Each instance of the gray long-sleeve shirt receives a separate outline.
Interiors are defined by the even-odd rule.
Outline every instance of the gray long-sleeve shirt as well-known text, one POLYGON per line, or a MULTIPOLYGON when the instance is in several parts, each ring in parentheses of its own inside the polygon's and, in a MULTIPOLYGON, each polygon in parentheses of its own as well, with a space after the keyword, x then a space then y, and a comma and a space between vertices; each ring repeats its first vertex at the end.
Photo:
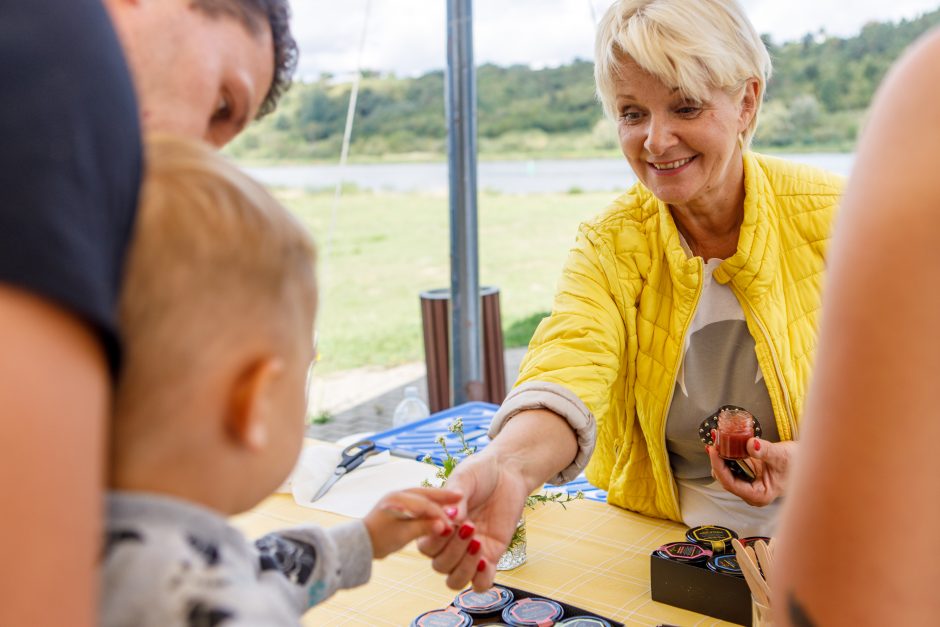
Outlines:
POLYGON ((361 520, 326 529, 308 525, 266 535, 252 544, 217 513, 201 506, 161 495, 113 491, 108 497, 108 520, 102 579, 102 625, 109 627, 176 627, 297 626, 302 613, 340 589, 365 584, 371 574, 372 552, 370 537, 361 520))

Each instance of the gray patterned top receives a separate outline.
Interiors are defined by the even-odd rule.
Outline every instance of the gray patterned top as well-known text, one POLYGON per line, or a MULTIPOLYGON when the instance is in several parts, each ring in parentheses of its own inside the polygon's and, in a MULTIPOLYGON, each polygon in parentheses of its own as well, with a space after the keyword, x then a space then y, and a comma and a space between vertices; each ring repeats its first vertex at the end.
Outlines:
POLYGON ((102 575, 102 601, 101 624, 107 627, 175 627, 296 626, 304 612, 340 589, 358 586, 368 581, 371 573, 372 547, 367 530, 360 520, 325 529, 309 525, 268 534, 252 544, 217 512, 195 504, 156 494, 113 492, 108 495, 108 515, 102 575))

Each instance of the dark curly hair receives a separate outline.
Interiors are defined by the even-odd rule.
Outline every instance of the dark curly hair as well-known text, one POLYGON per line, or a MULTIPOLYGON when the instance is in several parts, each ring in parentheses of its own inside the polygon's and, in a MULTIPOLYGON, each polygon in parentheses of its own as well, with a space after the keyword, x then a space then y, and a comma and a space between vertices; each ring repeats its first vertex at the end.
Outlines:
POLYGON ((191 0, 191 6, 213 17, 220 15, 230 16, 240 21, 252 35, 260 35, 266 25, 270 28, 272 36, 275 62, 273 79, 256 118, 260 118, 275 110, 279 99, 290 86, 298 59, 298 47, 290 31, 289 21, 290 9, 288 0, 191 0))

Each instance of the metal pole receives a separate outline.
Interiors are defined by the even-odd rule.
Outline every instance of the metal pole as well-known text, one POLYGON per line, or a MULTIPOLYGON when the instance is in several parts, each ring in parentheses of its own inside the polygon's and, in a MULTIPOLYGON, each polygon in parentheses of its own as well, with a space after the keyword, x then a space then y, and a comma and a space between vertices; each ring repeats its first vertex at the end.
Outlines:
POLYGON ((482 347, 482 318, 479 292, 476 159, 476 78, 473 57, 472 22, 472 0, 447 0, 447 43, 448 57, 445 101, 448 121, 448 141, 451 235, 451 322, 450 327, 451 387, 453 405, 483 398, 482 347))

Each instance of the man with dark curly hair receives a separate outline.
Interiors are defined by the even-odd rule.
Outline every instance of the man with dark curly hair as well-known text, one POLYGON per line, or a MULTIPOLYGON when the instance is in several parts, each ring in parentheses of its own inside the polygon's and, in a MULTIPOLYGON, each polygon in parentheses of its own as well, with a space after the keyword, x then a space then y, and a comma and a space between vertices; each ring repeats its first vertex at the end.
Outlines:
POLYGON ((220 148, 236 136, 250 121, 273 111, 279 98, 288 87, 297 62, 297 46, 289 31, 289 0, 104 0, 121 41, 134 79, 145 130, 169 131, 202 138, 220 148))

